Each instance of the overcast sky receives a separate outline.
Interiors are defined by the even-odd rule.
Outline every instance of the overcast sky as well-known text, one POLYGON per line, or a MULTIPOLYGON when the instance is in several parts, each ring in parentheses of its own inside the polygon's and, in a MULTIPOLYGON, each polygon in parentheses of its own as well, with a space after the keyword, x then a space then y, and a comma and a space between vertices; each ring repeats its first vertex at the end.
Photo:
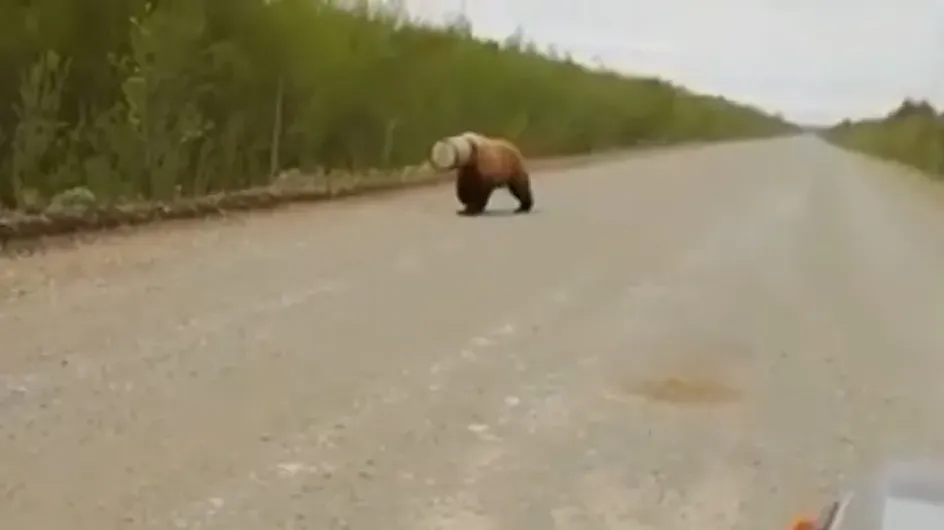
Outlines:
MULTIPOLYGON (((659 75, 699 91, 721 94, 783 113, 791 120, 807 123, 830 123, 845 117, 882 114, 907 96, 926 97, 944 104, 944 0, 580 0, 465 0, 465 10, 477 34, 503 38, 520 25, 531 39, 569 51, 579 60, 597 57, 610 67, 630 73, 659 75)), ((462 0, 405 0, 412 15, 437 20, 461 10, 462 0)))

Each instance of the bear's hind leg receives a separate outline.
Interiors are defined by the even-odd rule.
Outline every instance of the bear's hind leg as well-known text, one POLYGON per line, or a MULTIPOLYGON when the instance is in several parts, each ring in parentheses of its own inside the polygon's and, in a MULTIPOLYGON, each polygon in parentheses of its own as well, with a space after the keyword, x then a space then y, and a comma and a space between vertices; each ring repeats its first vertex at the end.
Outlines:
POLYGON ((526 213, 532 211, 534 203, 533 196, 530 184, 530 179, 528 173, 522 173, 509 181, 508 186, 509 192, 519 201, 519 207, 514 211, 517 213, 526 213))

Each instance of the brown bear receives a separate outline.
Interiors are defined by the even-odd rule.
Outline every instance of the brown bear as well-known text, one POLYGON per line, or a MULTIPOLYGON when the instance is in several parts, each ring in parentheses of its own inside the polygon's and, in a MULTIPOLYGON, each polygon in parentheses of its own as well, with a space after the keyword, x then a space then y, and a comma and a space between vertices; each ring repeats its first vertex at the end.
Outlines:
POLYGON ((477 215, 484 212, 492 192, 498 188, 506 188, 520 203, 515 213, 531 212, 534 203, 530 180, 523 155, 514 143, 504 138, 492 137, 470 132, 460 134, 442 139, 434 144, 429 153, 430 164, 439 171, 456 170, 456 192, 459 200, 466 209, 461 213, 468 215, 477 215))

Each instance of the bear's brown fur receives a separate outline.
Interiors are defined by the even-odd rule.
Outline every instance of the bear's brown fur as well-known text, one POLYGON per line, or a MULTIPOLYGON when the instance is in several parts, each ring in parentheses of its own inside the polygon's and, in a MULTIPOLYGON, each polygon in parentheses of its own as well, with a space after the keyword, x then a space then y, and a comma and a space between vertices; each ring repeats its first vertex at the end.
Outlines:
POLYGON ((457 198, 465 206, 464 215, 477 215, 484 212, 492 192, 498 188, 507 188, 520 204, 515 213, 531 212, 534 203, 529 174, 522 153, 512 142, 504 138, 488 137, 472 133, 466 133, 456 138, 469 143, 469 156, 464 160, 458 160, 456 186, 457 198))

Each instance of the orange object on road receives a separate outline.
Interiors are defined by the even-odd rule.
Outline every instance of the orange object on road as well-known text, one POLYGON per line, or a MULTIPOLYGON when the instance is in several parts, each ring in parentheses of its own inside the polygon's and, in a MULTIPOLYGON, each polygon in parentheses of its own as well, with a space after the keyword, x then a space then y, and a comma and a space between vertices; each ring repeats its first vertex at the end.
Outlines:
POLYGON ((801 516, 794 519, 791 530, 944 530, 944 460, 898 460, 886 462, 862 478, 836 500, 829 503, 816 518, 801 516))
POLYGON ((813 519, 806 516, 798 516, 794 521, 792 525, 790 530, 816 530, 816 525, 813 519))

